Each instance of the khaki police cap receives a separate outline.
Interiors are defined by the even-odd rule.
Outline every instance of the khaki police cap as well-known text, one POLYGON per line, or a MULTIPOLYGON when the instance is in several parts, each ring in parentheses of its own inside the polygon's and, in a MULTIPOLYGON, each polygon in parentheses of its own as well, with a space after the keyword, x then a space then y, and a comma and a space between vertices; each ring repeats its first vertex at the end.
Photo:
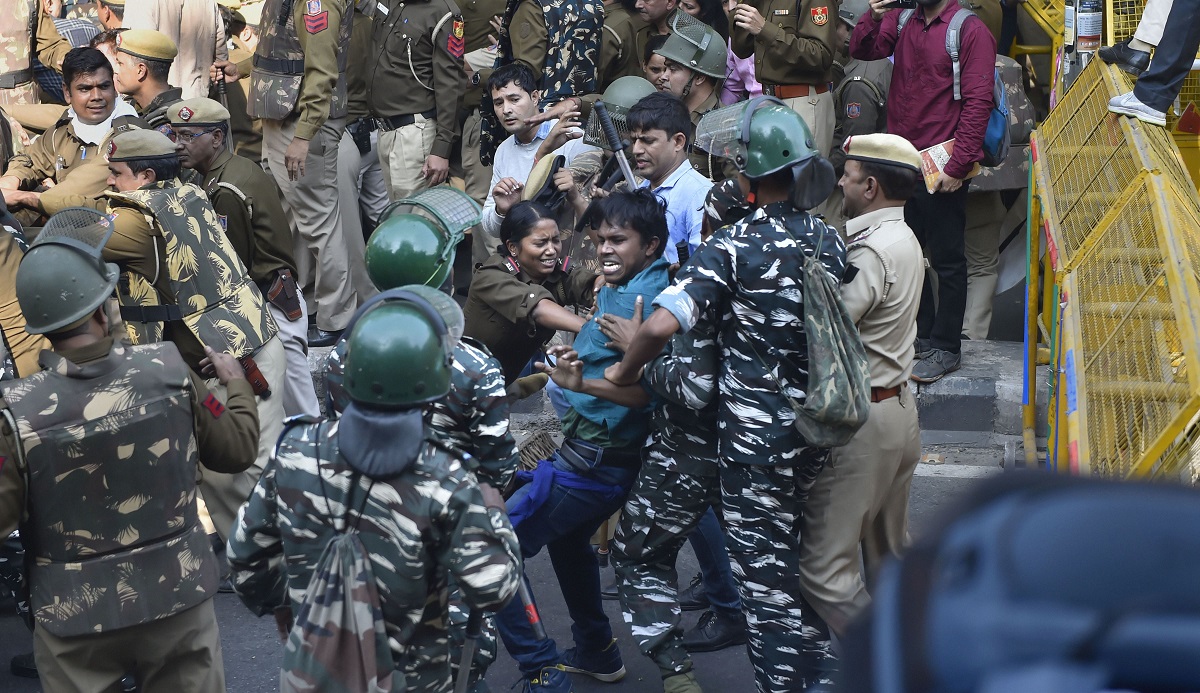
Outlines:
POLYGON ((168 158, 176 156, 175 144, 165 135, 155 130, 132 129, 118 134, 111 138, 106 153, 108 160, 114 162, 168 158))
MULTIPOLYGON (((112 6, 124 8, 127 0, 101 0, 102 4, 109 6, 112 6)), ((79 2, 75 4, 78 5, 85 3, 79 2)))
POLYGON ((230 112, 218 102, 208 98, 198 97, 178 102, 167 108, 167 117, 172 125, 195 126, 214 126, 224 124, 230 120, 230 112))
POLYGON ((847 137, 843 145, 843 151, 848 159, 898 166, 911 169, 919 173, 922 168, 922 159, 917 149, 905 138, 892 134, 870 134, 847 137))
POLYGON ((171 61, 177 56, 178 50, 176 44, 166 35, 156 30, 144 29, 129 29, 118 34, 116 38, 116 49, 121 52, 148 60, 171 61))

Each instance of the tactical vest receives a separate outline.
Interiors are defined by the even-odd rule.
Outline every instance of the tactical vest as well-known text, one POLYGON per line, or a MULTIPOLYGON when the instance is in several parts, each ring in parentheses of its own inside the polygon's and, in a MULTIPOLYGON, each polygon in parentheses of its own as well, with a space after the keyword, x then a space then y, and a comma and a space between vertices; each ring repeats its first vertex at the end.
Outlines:
POLYGON ((0 11, 0 56, 0 105, 27 104, 37 103, 31 59, 33 49, 36 24, 39 9, 37 0, 7 0, 0 11))
POLYGON ((19 381, 0 383, 0 390, 12 411, 4 413, 18 435, 23 454, 17 460, 27 484, 27 517, 21 533, 33 558, 30 579, 33 612, 39 624, 58 638, 105 632, 155 621, 198 605, 215 593, 219 572, 208 539, 198 519, 196 500, 197 444, 194 440, 188 369, 172 344, 133 347, 116 341, 106 358, 80 366, 50 351, 42 352, 41 363, 47 369, 19 381))
MULTIPOLYGON (((248 113, 251 118, 283 120, 293 113, 296 107, 304 72, 304 53, 301 47, 295 22, 294 3, 306 0, 266 0, 262 17, 260 40, 255 53, 251 75, 251 95, 248 102, 248 113)), ((346 72, 353 16, 352 7, 345 7, 338 33, 337 59, 339 75, 333 90, 329 118, 345 117, 347 110, 347 87, 346 72)), ((324 12, 326 25, 328 21, 327 10, 321 9, 321 2, 337 2, 345 5, 344 0, 307 0, 306 9, 318 12, 306 12, 304 21, 320 22, 319 16, 324 12)))
POLYGON ((278 328, 265 306, 263 297, 219 225, 217 215, 199 188, 189 183, 178 186, 106 194, 114 203, 136 209, 162 234, 166 248, 165 264, 176 305, 163 305, 152 281, 131 271, 124 271, 118 285, 118 295, 129 338, 135 344, 153 343, 162 339, 162 322, 181 320, 202 344, 240 358, 252 353, 277 334, 278 328))

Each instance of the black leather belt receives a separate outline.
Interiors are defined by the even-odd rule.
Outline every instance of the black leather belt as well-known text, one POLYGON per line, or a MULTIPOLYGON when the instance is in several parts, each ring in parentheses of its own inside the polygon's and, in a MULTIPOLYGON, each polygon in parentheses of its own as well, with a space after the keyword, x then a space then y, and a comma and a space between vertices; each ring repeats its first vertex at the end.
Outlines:
POLYGON ((120 310, 121 318, 127 321, 144 323, 180 321, 184 318, 178 305, 136 306, 121 305, 120 310))
POLYGON ((268 57, 256 55, 253 58, 253 66, 262 68, 269 71, 292 75, 303 75, 305 65, 304 60, 292 60, 268 57))
POLYGON ((5 89, 11 89, 24 84, 32 82, 34 76, 32 67, 19 70, 0 73, 0 88, 5 89))
POLYGON ((378 129, 383 132, 392 131, 415 123, 418 115, 427 120, 432 119, 436 117, 436 108, 417 114, 410 114, 387 117, 374 117, 374 121, 378 129))
POLYGON ((578 473, 586 473, 592 469, 601 465, 609 467, 636 470, 641 466, 641 453, 633 452, 625 452, 603 448, 581 441, 570 439, 566 439, 560 447, 558 453, 559 458, 578 473))

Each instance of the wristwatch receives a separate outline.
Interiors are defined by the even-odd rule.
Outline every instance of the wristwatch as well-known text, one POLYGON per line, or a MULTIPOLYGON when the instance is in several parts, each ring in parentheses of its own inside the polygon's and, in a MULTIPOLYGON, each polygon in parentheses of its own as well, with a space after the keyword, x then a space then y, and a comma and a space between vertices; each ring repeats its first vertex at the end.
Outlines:
POLYGON ((471 85, 476 86, 480 85, 480 73, 476 71, 471 74, 470 81, 471 85))

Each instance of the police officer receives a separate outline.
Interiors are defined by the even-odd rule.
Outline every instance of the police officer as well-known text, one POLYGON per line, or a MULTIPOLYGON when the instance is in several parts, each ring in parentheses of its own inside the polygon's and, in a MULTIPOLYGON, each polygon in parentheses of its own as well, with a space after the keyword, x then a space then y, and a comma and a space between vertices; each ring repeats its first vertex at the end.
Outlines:
POLYGON ((628 0, 605 0, 603 7, 603 35, 600 48, 600 65, 597 77, 597 89, 604 90, 618 78, 626 76, 642 76, 643 70, 637 48, 637 34, 645 23, 636 10, 635 3, 628 0))
MULTIPOLYGON (((238 530, 227 548, 237 591, 250 610, 261 615, 299 602, 325 546, 341 526, 355 527, 370 556, 394 661, 402 665, 400 690, 449 690, 446 620, 448 581, 458 584, 470 609, 497 610, 516 592, 521 573, 519 549, 499 492, 470 474, 463 454, 432 437, 424 419, 426 406, 446 396, 452 383, 451 341, 447 326, 433 305, 414 293, 401 290, 383 294, 357 315, 347 341, 344 386, 350 402, 336 422, 302 419, 287 429, 276 450, 275 456, 240 516, 238 530), (346 514, 328 515, 324 508, 345 508, 346 514), (309 502, 316 496, 323 496, 329 504, 309 502)), ((330 661, 329 674, 336 681, 340 662, 330 661)))
MULTIPOLYGON (((264 161, 280 188, 297 237, 294 245, 301 287, 312 283, 315 303, 315 327, 308 342, 313 346, 332 346, 359 303, 372 293, 362 260, 362 232, 357 210, 341 208, 338 187, 338 152, 345 135, 347 98, 346 72, 353 14, 349 0, 267 0, 263 13, 263 31, 253 59, 249 116, 262 119, 264 161), (316 268, 309 266, 308 258, 316 257, 316 268)), ((223 69, 228 73, 237 71, 232 65, 223 69)))
POLYGON ((371 69, 368 74, 368 90, 371 112, 380 130, 378 149, 385 182, 392 200, 402 199, 445 181, 449 170, 449 161, 458 126, 458 116, 467 81, 463 66, 465 26, 457 5, 453 0, 422 0, 415 2, 389 1, 376 5, 371 50, 371 69))
POLYGON ((742 114, 737 126, 723 129, 725 140, 712 143, 716 150, 737 150, 740 186, 755 209, 747 219, 721 229, 680 270, 674 283, 654 300, 657 309, 640 327, 622 361, 606 370, 605 377, 618 385, 635 383, 643 366, 656 356, 675 332, 690 333, 715 305, 733 318, 722 317, 718 330, 721 345, 718 407, 720 478, 729 552, 739 581, 749 629, 749 650, 759 691, 802 690, 828 681, 834 660, 826 626, 802 598, 796 578, 800 556, 795 524, 803 514, 805 495, 825 461, 829 450, 812 447, 795 428, 790 397, 804 396, 788 383, 807 383, 807 353, 803 316, 803 288, 795 272, 779 272, 772 268, 801 268, 805 254, 814 254, 834 278, 841 279, 845 265, 843 245, 834 230, 805 211, 828 196, 834 182, 832 168, 811 145, 811 136, 801 116, 771 96, 715 111, 708 117, 721 120, 736 112, 742 114))
MULTIPOLYGON (((248 116, 249 80, 239 78, 235 84, 227 84, 224 102, 231 114, 231 138, 235 153, 257 163, 262 161, 262 129, 261 120, 248 116)), ((251 3, 243 3, 241 7, 233 12, 225 33, 229 37, 228 48, 230 62, 250 64, 257 45, 264 2, 258 1, 251 3)), ((223 76, 214 71, 211 78, 215 81, 223 76)), ((252 70, 247 66, 246 75, 252 70)))
MULTIPOLYGON (((283 426, 283 396, 270 392, 284 381, 286 359, 276 323, 265 308, 265 302, 222 229, 215 211, 198 186, 178 182, 179 163, 174 144, 165 136, 153 130, 132 130, 115 135, 108 147, 111 192, 104 194, 115 231, 103 249, 105 259, 120 264, 123 275, 117 293, 129 340, 138 345, 172 340, 189 366, 198 369, 208 346, 228 352, 242 361, 257 395, 258 421, 261 428, 259 455, 255 465, 239 475, 205 475, 201 490, 218 534, 228 538, 238 507, 247 499, 283 426)), ((220 397, 222 387, 209 383, 220 397)))
POLYGON ((925 266, 920 246, 904 219, 904 204, 920 180, 921 158, 913 145, 897 135, 869 134, 850 137, 844 142, 845 172, 839 184, 844 194, 848 262, 858 270, 842 288, 842 299, 849 315, 857 325, 868 358, 871 381, 871 402, 868 420, 847 445, 834 449, 809 494, 801 531, 800 582, 806 599, 836 633, 844 636, 851 619, 870 602, 865 585, 873 580, 884 558, 899 555, 906 543, 909 486, 920 455, 919 425, 914 397, 907 383, 912 368, 916 323, 925 266), (860 569, 860 543, 865 573, 860 569))
POLYGON ((116 55, 117 69, 114 76, 118 92, 129 97, 136 105, 139 115, 150 127, 168 134, 170 130, 166 115, 166 108, 182 99, 182 90, 169 84, 166 78, 177 54, 175 43, 165 34, 151 29, 129 29, 116 36, 116 55))
MULTIPOLYGON (((505 11, 505 0, 461 0, 458 4, 461 10, 464 23, 464 68, 468 75, 467 88, 460 107, 461 165, 465 191, 481 206, 490 191, 491 166, 483 164, 480 159, 481 111, 483 89, 495 60, 496 52, 493 46, 493 36, 498 32, 492 24, 493 20, 498 21, 505 11), (476 73, 480 74, 479 79, 474 78, 476 73)), ((485 256, 472 259, 477 262, 487 258, 485 256)))
POLYGON ((287 358, 286 377, 280 384, 284 411, 288 416, 320 414, 307 359, 307 310, 296 283, 290 235, 275 183, 259 166, 247 159, 229 152, 230 112, 217 102, 205 97, 178 102, 169 107, 166 114, 176 135, 176 147, 182 166, 195 170, 204 178, 201 183, 217 215, 217 219, 251 278, 267 301, 267 306, 277 325, 287 358))
POLYGON ((828 93, 835 48, 837 44, 836 15, 839 3, 828 0, 751 0, 737 4, 731 14, 730 40, 733 52, 740 58, 754 57, 755 76, 763 84, 763 94, 775 96, 799 113, 810 129, 817 152, 830 152, 835 122, 832 95, 828 93))
MULTIPOLYGON (((704 114, 720 106, 719 96, 726 73, 727 50, 725 40, 713 29, 703 24, 688 23, 675 26, 676 30, 668 36, 663 47, 653 52, 666 58, 665 68, 656 85, 659 90, 668 92, 681 99, 688 110, 694 128, 704 114)), ((728 172, 721 170, 729 162, 720 158, 716 159, 693 147, 688 154, 694 168, 711 180, 719 181, 737 172, 730 166, 728 172)), ((679 12, 678 16, 689 16, 679 12)))
POLYGON ((172 343, 132 346, 110 337, 104 303, 118 284, 119 269, 76 240, 87 235, 103 243, 112 223, 93 210, 68 210, 73 219, 57 225, 53 217, 18 269, 17 294, 31 332, 48 336, 52 349, 39 356, 44 370, 23 380, 0 383, 4 399, 2 448, 5 461, 0 467, 0 531, 5 537, 21 522, 26 549, 33 558, 31 575, 36 665, 46 690, 116 690, 121 679, 132 673, 142 691, 225 691, 224 671, 212 599, 217 587, 218 565, 197 516, 195 481, 198 461, 216 473, 240 472, 253 462, 258 436, 253 393, 233 356, 208 350, 205 363, 228 391, 223 403, 185 363, 172 343), (58 434, 66 427, 77 433, 65 438, 58 434))
POLYGON ((6 3, 0 11, 0 106, 38 103, 37 84, 34 78, 32 63, 35 31, 40 11, 40 0, 16 0, 6 3))

